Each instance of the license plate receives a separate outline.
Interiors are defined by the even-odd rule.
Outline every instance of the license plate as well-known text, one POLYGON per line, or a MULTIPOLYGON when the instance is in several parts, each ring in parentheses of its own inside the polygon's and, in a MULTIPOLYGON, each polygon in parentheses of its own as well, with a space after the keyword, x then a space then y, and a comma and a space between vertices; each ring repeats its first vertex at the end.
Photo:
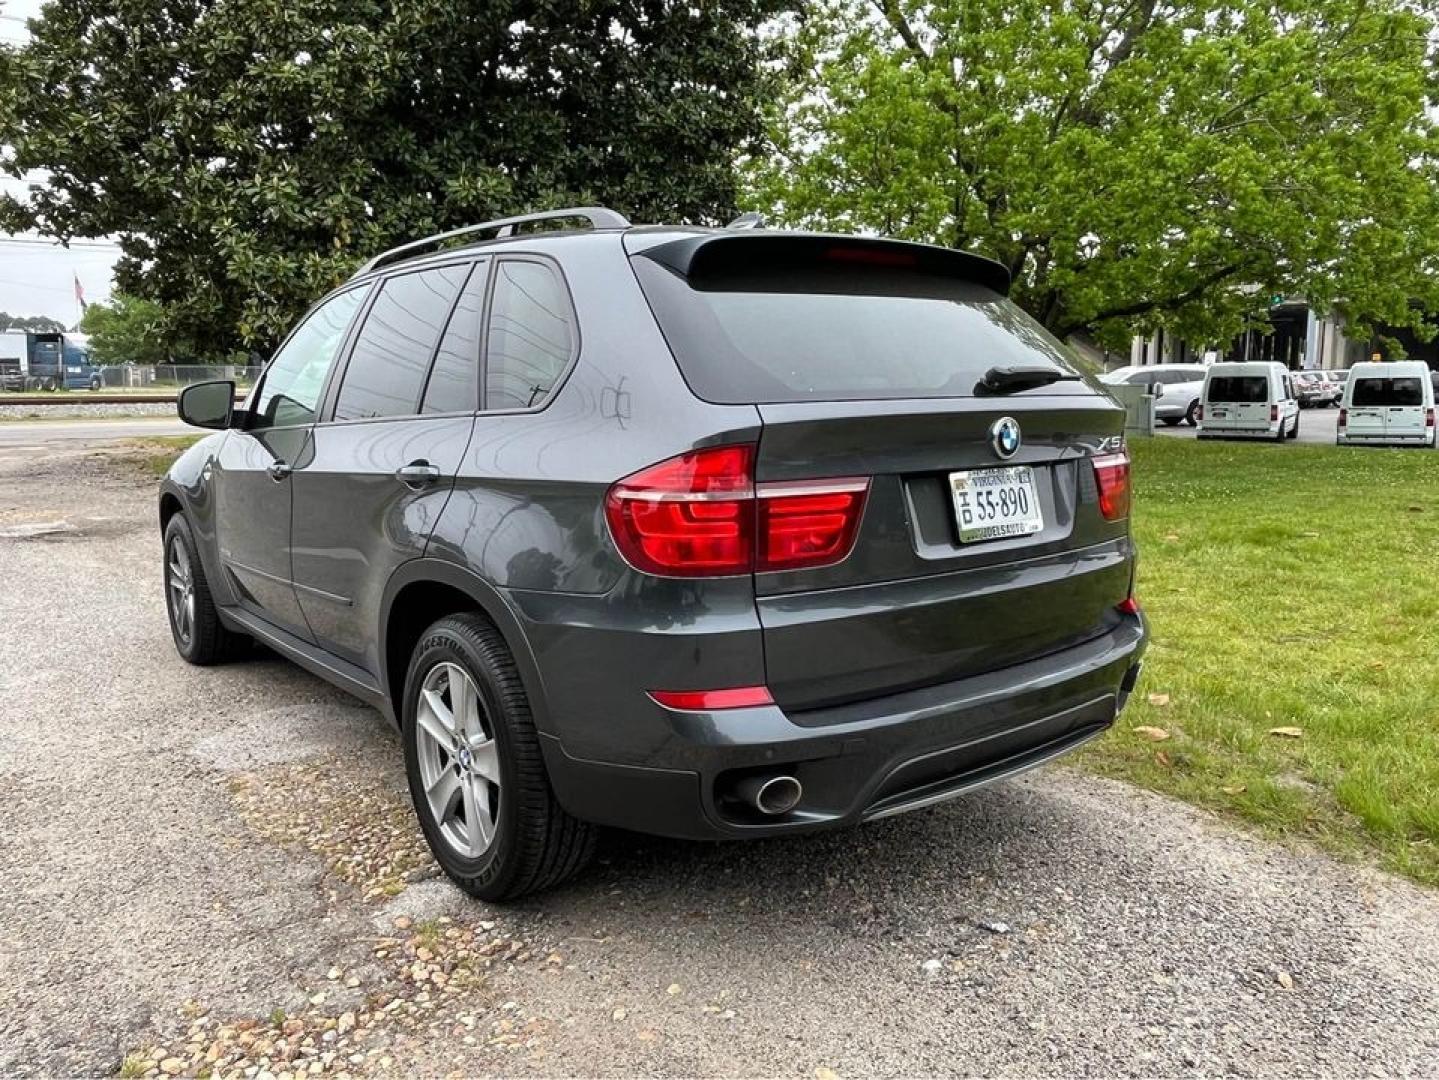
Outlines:
POLYGON ((1013 466, 1009 467, 951 473, 949 477, 955 514, 962 543, 966 543, 1030 535, 1043 529, 1043 519, 1031 466, 1013 466))

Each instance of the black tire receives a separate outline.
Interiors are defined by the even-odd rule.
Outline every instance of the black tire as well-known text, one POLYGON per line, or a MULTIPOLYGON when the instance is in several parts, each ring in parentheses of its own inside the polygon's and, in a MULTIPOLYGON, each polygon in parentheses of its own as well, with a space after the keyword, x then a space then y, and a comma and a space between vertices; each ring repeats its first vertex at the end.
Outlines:
POLYGON ((1177 417, 1161 417, 1160 420, 1165 426, 1172 427, 1176 427, 1181 423, 1181 418, 1177 417))
POLYGON ((596 827, 570 816, 558 803, 548 779, 528 700, 511 652, 495 627, 480 614, 466 613, 440 619, 427 630, 415 648, 406 677, 402 713, 402 733, 406 768, 414 807, 428 845, 444 872, 466 893, 489 902, 503 901, 555 886, 580 871, 594 854, 596 827), (472 858, 460 852, 446 839, 430 806, 422 779, 417 715, 424 679, 438 665, 446 663, 463 667, 477 688, 486 728, 497 745, 500 778, 493 839, 480 855, 472 858))
POLYGON ((102 381, 99 376, 93 376, 90 381, 89 385, 90 391, 99 391, 102 387, 102 381))
POLYGON ((1198 398, 1190 403, 1185 415, 1185 421, 1189 426, 1197 428, 1199 424, 1199 410, 1200 404, 1198 398))
POLYGON ((46 392, 52 392, 56 390, 56 384, 54 379, 48 378, 42 379, 41 389, 46 392))
POLYGON ((206 579, 192 532, 184 512, 177 512, 170 519, 164 532, 163 571, 167 615, 176 649, 182 658, 191 664, 206 666, 234 659, 246 651, 250 639, 225 627, 221 621, 206 579), (183 561, 175 558, 175 545, 181 545, 188 560, 192 606, 187 618, 188 632, 180 619, 177 602, 182 591, 176 588, 175 566, 183 561))
POLYGON ((1292 441, 1297 439, 1299 432, 1299 416, 1296 414, 1293 425, 1288 434, 1288 438, 1292 441))

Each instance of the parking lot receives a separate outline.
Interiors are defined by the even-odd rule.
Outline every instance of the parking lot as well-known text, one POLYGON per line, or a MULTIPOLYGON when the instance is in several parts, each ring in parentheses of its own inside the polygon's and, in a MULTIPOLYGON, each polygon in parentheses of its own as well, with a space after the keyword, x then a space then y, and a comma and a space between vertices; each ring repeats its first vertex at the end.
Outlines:
MULTIPOLYGON (((1332 408, 1314 408, 1301 410, 1299 433, 1296 441, 1303 443, 1334 445, 1336 434, 1339 409, 1332 408)), ((1156 433, 1167 437, 1192 439, 1196 437, 1196 429, 1186 424, 1170 427, 1161 423, 1155 427, 1156 433)))
MULTIPOLYGON (((612 834, 597 865, 564 889, 503 910, 471 902, 436 875, 411 822, 397 740, 379 716, 290 665, 266 656, 210 671, 187 667, 173 654, 162 603, 152 481, 113 451, 69 443, 0 450, 0 694, 0 788, 8 816, 0 841, 7 913, 0 934, 0 1074, 195 1072, 293 1071, 293 1061, 348 1073, 854 1075, 937 1074, 1434 1073, 1439 1070, 1439 898, 1375 871, 1281 846, 1181 804, 1066 768, 1052 768, 925 812, 815 838, 748 845, 690 845, 612 834)), ((1331 410, 1303 414, 1306 438, 1333 419, 1331 410)))

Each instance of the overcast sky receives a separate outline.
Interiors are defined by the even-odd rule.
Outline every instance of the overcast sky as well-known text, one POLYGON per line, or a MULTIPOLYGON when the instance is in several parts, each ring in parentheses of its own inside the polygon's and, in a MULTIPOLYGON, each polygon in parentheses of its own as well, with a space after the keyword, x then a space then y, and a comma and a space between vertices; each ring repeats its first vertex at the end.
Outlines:
MULTIPOLYGON (((107 299, 111 286, 111 270, 116 254, 113 248, 102 242, 78 243, 69 250, 39 242, 34 238, 0 237, 0 310, 19 315, 49 315, 70 326, 79 318, 73 283, 77 275, 89 302, 107 299)), ((27 36, 23 20, 38 14, 42 0, 0 0, 0 40, 11 43, 22 43, 27 36)), ((0 188, 19 195, 26 190, 26 182, 6 177, 0 179, 0 188)))

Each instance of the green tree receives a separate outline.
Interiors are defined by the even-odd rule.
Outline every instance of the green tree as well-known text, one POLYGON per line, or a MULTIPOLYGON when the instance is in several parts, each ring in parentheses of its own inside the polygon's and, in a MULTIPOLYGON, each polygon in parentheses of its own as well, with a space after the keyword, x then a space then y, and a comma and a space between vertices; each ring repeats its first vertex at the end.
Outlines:
POLYGON ((5 312, 0 312, 0 331, 11 331, 41 333, 54 333, 63 332, 65 328, 61 322, 46 316, 15 316, 5 312))
POLYGON ((600 200, 639 219, 718 219, 736 205, 735 157, 760 138, 767 77, 759 25, 789 0, 712 0, 696 5, 638 0, 381 0, 50 0, 25 47, 0 53, 0 140, 4 171, 49 170, 49 181, 23 202, 0 202, 0 226, 61 237, 116 236, 125 253, 116 270, 119 289, 161 303, 172 328, 208 356, 272 345, 307 303, 386 245, 508 213, 600 200))
POLYGON ((142 364, 158 364, 172 362, 175 352, 172 347, 168 318, 164 309, 157 302, 116 292, 109 303, 93 303, 87 306, 80 323, 80 330, 88 335, 92 362, 99 364, 133 363, 142 364))
POLYGON ((795 80, 773 110, 772 147, 747 164, 753 195, 779 219, 792 224, 880 232, 980 251, 1005 262, 1016 278, 1015 298, 1059 335, 1085 331, 1118 346, 1131 332, 1163 326, 1196 341, 1222 341, 1260 314, 1269 294, 1301 295, 1318 305, 1337 302, 1362 332, 1378 321, 1413 326, 1421 318, 1411 299, 1435 309, 1439 219, 1435 180, 1436 127, 1425 110, 1435 104, 1433 22, 1404 0, 832 0, 800 34, 795 80))

